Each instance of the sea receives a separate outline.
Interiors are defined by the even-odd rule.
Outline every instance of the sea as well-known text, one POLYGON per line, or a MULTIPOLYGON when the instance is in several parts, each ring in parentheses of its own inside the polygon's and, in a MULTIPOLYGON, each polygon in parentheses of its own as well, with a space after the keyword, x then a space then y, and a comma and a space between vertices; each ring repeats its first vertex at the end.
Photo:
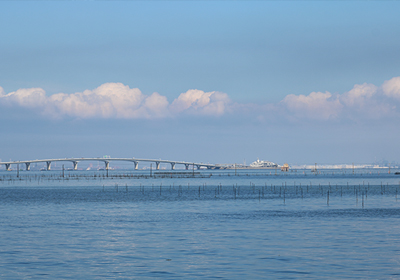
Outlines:
POLYGON ((395 169, 361 169, 291 170, 284 172, 278 170, 126 170, 105 170, 49 171, 0 171, 0 279, 259 279, 400 279, 400 176, 395 169))

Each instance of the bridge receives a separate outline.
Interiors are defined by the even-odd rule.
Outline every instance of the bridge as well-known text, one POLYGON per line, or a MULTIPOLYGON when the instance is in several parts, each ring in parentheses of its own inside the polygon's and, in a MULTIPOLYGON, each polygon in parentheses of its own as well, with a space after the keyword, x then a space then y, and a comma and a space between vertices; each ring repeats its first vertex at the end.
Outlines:
POLYGON ((156 159, 149 159, 127 158, 117 158, 103 157, 101 158, 69 158, 47 159, 42 159, 19 161, 0 162, 0 165, 5 165, 6 170, 9 171, 11 170, 11 165, 21 165, 25 164, 26 170, 29 171, 31 163, 46 163, 46 170, 51 170, 51 162, 71 162, 73 165, 73 170, 77 170, 78 163, 84 161, 99 161, 104 162, 106 171, 109 169, 109 162, 113 161, 132 162, 134 165, 134 169, 137 170, 139 162, 148 162, 155 163, 156 170, 159 170, 161 163, 166 163, 171 165, 171 170, 174 170, 176 164, 184 165, 187 170, 191 166, 198 168, 205 167, 208 169, 219 169, 223 166, 212 164, 208 164, 191 162, 179 161, 175 161, 156 159))

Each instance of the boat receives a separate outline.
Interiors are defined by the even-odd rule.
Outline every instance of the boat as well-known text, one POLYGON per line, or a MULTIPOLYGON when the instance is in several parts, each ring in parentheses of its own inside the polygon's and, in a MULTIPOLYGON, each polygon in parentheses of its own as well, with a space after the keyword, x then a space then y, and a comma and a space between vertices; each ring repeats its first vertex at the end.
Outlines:
POLYGON ((278 166, 279 165, 275 163, 270 161, 265 161, 257 159, 257 160, 250 164, 249 168, 277 168, 278 166))

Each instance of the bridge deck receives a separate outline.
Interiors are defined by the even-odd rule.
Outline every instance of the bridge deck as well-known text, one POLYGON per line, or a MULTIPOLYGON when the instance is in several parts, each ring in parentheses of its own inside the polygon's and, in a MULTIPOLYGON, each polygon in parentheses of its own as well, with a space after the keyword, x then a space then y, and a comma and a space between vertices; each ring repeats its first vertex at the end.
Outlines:
POLYGON ((177 164, 185 165, 187 167, 192 165, 198 168, 202 167, 213 168, 220 168, 220 166, 213 164, 209 164, 192 162, 180 161, 176 161, 157 159, 130 158, 107 158, 101 157, 103 158, 68 158, 46 159, 24 160, 18 161, 0 162, 0 165, 6 165, 6 168, 8 171, 11 165, 22 164, 26 164, 28 170, 31 163, 47 163, 47 169, 50 170, 50 166, 52 162, 73 162, 75 170, 78 162, 85 161, 100 161, 104 162, 107 169, 109 165, 109 162, 114 161, 124 161, 131 162, 135 164, 135 169, 136 169, 138 162, 154 162, 156 165, 156 169, 159 169, 159 164, 164 163, 171 164, 171 168, 174 169, 174 166, 177 164))

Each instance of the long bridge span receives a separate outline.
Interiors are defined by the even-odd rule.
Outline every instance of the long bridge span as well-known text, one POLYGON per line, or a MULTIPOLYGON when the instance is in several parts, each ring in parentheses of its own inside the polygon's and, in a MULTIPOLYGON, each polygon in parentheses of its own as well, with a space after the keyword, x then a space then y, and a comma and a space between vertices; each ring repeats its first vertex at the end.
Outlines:
POLYGON ((171 170, 174 170, 176 164, 184 165, 187 170, 191 166, 198 168, 205 167, 208 169, 219 169, 223 167, 221 165, 200 163, 181 161, 176 161, 156 159, 150 159, 128 158, 118 158, 104 157, 100 158, 66 158, 48 159, 44 159, 28 160, 18 161, 0 162, 0 165, 4 165, 7 171, 11 170, 12 165, 25 165, 27 171, 29 171, 31 163, 46 163, 46 170, 51 170, 51 162, 71 162, 73 165, 73 170, 77 170, 78 163, 84 161, 99 161, 104 162, 106 171, 109 169, 109 163, 112 161, 119 161, 132 162, 134 165, 134 169, 137 170, 139 162, 148 162, 155 163, 156 170, 159 170, 161 163, 166 163, 171 165, 171 170))

